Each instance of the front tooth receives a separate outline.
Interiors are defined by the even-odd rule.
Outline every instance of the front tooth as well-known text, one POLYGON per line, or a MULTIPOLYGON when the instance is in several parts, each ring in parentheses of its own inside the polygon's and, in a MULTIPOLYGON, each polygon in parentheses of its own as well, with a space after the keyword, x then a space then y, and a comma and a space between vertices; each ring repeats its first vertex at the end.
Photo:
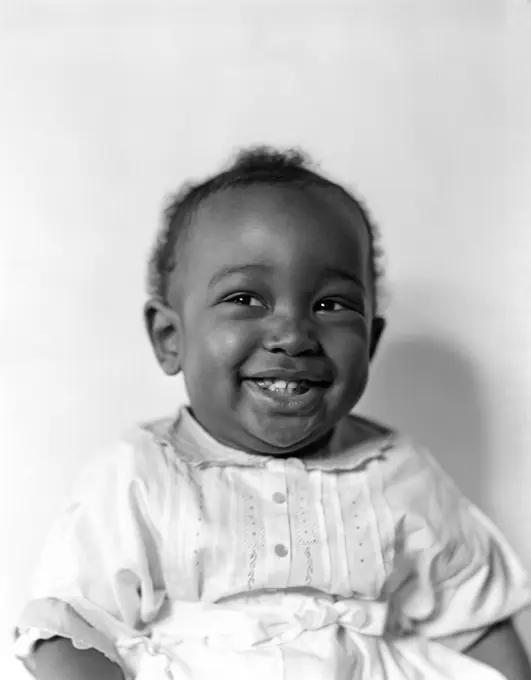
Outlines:
POLYGON ((295 393, 300 385, 300 381, 292 381, 269 379, 262 379, 258 382, 263 388, 271 390, 271 391, 284 392, 291 395, 295 393))
POLYGON ((282 391, 289 395, 293 395, 298 389, 299 385, 299 381, 282 381, 278 380, 269 388, 275 391, 282 391))
POLYGON ((294 381, 290 381, 288 384, 286 389, 287 389, 288 394, 292 395, 298 388, 298 382, 294 381))
POLYGON ((259 383, 261 386, 272 391, 286 391, 287 387, 290 383, 284 380, 266 379, 262 379, 259 383))

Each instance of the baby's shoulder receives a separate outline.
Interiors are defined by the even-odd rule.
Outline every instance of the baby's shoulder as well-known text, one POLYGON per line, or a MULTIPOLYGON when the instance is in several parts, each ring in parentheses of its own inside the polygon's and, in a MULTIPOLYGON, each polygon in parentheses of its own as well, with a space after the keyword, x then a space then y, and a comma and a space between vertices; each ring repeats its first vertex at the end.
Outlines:
POLYGON ((363 442, 371 443, 376 446, 380 463, 379 468, 390 483, 394 479, 405 478, 422 477, 431 484, 446 484, 450 481, 448 475, 425 444, 417 440, 408 433, 369 418, 355 414, 350 414, 347 421, 348 435, 351 442, 363 444, 363 442))
POLYGON ((75 486, 75 492, 95 493, 99 490, 123 489, 135 486, 149 488, 161 491, 167 486, 171 464, 171 457, 166 443, 175 419, 169 417, 160 419, 138 423, 127 428, 111 442, 95 451, 80 473, 75 486))

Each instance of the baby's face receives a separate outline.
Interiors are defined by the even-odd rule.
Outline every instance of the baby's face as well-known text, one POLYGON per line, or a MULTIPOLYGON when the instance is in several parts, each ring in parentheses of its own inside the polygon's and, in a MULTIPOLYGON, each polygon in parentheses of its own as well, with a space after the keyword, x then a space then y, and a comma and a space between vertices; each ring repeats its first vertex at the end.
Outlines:
POLYGON ((231 447, 255 453, 274 455, 299 455, 325 437, 362 396, 368 377, 372 300, 368 231, 358 210, 329 190, 255 186, 228 190, 209 199, 198 209, 184 253, 184 264, 170 282, 169 302, 180 318, 179 357, 194 416, 213 437, 231 447))

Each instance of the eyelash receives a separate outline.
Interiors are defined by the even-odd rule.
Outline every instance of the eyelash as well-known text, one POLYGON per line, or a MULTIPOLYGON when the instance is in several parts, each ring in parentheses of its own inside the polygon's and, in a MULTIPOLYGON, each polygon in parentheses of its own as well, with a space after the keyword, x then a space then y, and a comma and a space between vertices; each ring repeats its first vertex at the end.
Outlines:
MULTIPOLYGON (((324 298, 318 301, 316 306, 325 302, 332 302, 330 303, 341 305, 343 309, 338 311, 354 311, 359 313, 363 313, 363 306, 358 304, 357 305, 351 304, 348 305, 338 300, 331 298, 324 298)), ((235 301, 243 298, 256 300, 261 302, 258 297, 249 293, 239 293, 225 299, 224 302, 229 303, 238 304, 238 305, 251 307, 256 305, 246 305, 235 301)), ((329 311, 329 313, 335 313, 330 310, 321 310, 324 311, 329 311)), ((266 304, 261 303, 262 307, 266 304)))
MULTIPOLYGON (((247 293, 240 293, 229 297, 225 299, 224 302, 238 304, 236 301, 239 298, 244 298, 258 300, 260 299, 255 296, 247 293)), ((241 305, 244 306, 254 306, 252 305, 241 305)))
MULTIPOLYGON (((351 307, 348 307, 344 304, 343 303, 333 299, 329 298, 324 298, 317 303, 317 305, 322 304, 328 302, 330 302, 335 305, 341 305, 341 307, 345 310, 351 310, 351 307)), ((332 312, 332 310, 321 310, 324 311, 328 311, 332 312)))

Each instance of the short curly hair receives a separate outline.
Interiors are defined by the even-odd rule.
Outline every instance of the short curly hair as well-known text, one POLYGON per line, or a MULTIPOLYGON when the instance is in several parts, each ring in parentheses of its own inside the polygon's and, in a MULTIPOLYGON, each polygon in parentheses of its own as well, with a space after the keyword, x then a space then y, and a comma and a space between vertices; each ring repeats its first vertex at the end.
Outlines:
POLYGON ((235 187, 243 187, 252 185, 318 187, 336 190, 344 198, 354 203, 362 216, 368 231, 370 243, 371 276, 373 288, 373 312, 378 313, 381 295, 381 281, 383 277, 382 256, 379 231, 362 201, 343 187, 331 181, 312 169, 311 159, 305 152, 293 148, 283 151, 267 146, 255 146, 241 150, 226 170, 214 175, 202 182, 185 184, 170 200, 163 214, 164 219, 151 252, 148 265, 147 290, 149 296, 166 303, 170 276, 176 267, 196 211, 202 202, 214 195, 235 187))

